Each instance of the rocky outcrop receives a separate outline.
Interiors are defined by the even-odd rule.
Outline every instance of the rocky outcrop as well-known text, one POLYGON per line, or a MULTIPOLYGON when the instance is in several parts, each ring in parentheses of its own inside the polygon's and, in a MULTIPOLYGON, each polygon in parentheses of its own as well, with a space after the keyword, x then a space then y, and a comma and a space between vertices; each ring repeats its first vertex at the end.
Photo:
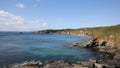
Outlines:
POLYGON ((87 47, 87 45, 82 43, 71 43, 73 44, 68 44, 64 46, 73 47, 83 47, 83 48, 87 47))
POLYGON ((11 68, 115 68, 115 66, 104 64, 106 63, 101 62, 101 60, 98 60, 94 58, 92 58, 87 61, 82 62, 70 63, 66 62, 62 60, 51 60, 44 62, 46 63, 41 64, 41 62, 39 61, 34 61, 33 63, 33 61, 21 63, 22 64, 15 64, 10 67, 11 68))
MULTIPOLYGON (((110 40, 102 39, 98 40, 95 38, 90 39, 87 43, 82 44, 84 43, 76 43, 67 45, 67 46, 72 47, 79 47, 90 48, 94 49, 100 53, 103 57, 103 61, 108 64, 110 65, 114 65, 115 66, 120 67, 120 48, 115 47, 114 42, 110 40)), ((100 64, 96 64, 94 65, 98 65, 100 64)))

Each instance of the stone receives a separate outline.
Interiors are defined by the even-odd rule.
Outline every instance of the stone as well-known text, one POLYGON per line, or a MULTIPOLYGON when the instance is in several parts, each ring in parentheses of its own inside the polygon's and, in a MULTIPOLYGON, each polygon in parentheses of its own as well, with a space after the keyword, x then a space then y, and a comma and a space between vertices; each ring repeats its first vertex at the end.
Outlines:
POLYGON ((10 68, 41 68, 39 67, 43 64, 39 61, 32 60, 32 61, 27 62, 27 61, 23 63, 10 65, 10 68))
POLYGON ((93 68, 114 68, 116 67, 112 66, 106 64, 94 63, 93 66, 93 68))
POLYGON ((72 64, 72 67, 70 68, 88 68, 90 67, 86 67, 81 64, 72 64))
POLYGON ((26 66, 32 66, 37 65, 41 65, 43 64, 39 61, 31 60, 33 61, 25 62, 21 65, 26 66))
POLYGON ((46 65, 43 65, 43 68, 70 68, 70 65, 62 60, 56 61, 54 61, 50 60, 52 61, 48 61, 44 64, 46 65))
POLYGON ((96 58, 93 58, 89 59, 89 62, 94 63, 98 62, 97 61, 97 59, 96 58))
POLYGON ((103 68, 103 65, 102 64, 94 63, 93 66, 93 68, 103 68))

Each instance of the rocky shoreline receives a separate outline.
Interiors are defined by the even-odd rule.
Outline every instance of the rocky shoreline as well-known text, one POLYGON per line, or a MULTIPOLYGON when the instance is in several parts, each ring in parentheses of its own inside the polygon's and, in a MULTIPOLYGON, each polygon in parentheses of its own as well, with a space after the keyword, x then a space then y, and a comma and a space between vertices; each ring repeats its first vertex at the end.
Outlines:
MULTIPOLYGON (((92 38, 86 43, 75 43, 64 45, 70 47, 84 48, 88 48, 93 49, 102 55, 102 59, 101 60, 95 59, 94 58, 95 62, 93 63, 94 62, 90 62, 91 58, 89 61, 81 62, 77 63, 77 62, 73 64, 69 64, 68 66, 70 65, 71 67, 58 67, 61 68, 120 68, 120 33, 119 31, 120 25, 116 25, 116 26, 103 27, 91 28, 87 28, 75 29, 71 29, 55 30, 48 30, 38 31, 34 33, 37 34, 60 34, 75 35, 80 36, 78 35, 83 36, 92 36, 92 38), (71 65, 77 65, 73 67, 71 65)), ((50 68, 58 68, 56 67, 47 67, 50 68)), ((54 62, 53 65, 51 66, 54 66, 54 62)))
POLYGON ((74 63, 69 63, 62 60, 50 60, 43 63, 39 61, 35 61, 35 60, 27 62, 16 64, 10 65, 6 67, 3 68, 113 68, 120 67, 120 48, 115 47, 114 45, 110 45, 111 42, 109 42, 106 40, 102 39, 98 41, 97 39, 93 38, 92 38, 86 43, 75 43, 66 45, 64 46, 75 47, 90 48, 94 49, 100 53, 103 57, 103 59, 91 58, 87 61, 83 61, 74 63))
POLYGON ((82 44, 84 43, 75 43, 66 45, 66 46, 73 47, 77 47, 90 48, 94 49, 102 55, 103 57, 102 61, 107 64, 110 65, 114 66, 115 67, 120 67, 120 48, 116 47, 115 46, 113 42, 105 40, 106 39, 102 39, 98 41, 96 38, 94 38, 90 39, 87 43, 82 44))
POLYGON ((98 60, 94 58, 92 58, 87 61, 81 62, 71 63, 73 64, 64 61, 62 60, 58 60, 54 61, 56 60, 51 60, 47 61, 44 63, 43 63, 39 61, 34 61, 36 60, 31 61, 18 64, 9 65, 9 66, 3 68, 114 68, 116 67, 111 65, 105 64, 102 60, 98 60))

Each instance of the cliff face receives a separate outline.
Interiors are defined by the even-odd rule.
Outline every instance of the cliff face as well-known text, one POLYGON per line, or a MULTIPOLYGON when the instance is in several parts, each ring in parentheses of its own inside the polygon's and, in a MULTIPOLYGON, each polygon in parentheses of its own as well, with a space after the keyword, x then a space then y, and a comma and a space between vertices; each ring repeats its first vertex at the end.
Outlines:
POLYGON ((41 34, 51 34, 49 33, 56 34, 64 34, 79 35, 86 35, 95 37, 98 41, 102 39, 103 39, 109 42, 109 44, 113 44, 117 46, 120 46, 120 25, 115 25, 117 26, 112 26, 102 27, 88 28, 75 29, 71 29, 57 30, 45 30, 36 32, 36 33, 41 34))

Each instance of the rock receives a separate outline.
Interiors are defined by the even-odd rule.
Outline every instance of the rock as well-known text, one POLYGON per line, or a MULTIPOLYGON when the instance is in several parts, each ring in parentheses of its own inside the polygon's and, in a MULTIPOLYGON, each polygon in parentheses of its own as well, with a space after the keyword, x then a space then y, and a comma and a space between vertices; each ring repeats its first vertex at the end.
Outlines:
POLYGON ((87 44, 79 43, 78 45, 77 43, 78 47, 86 48, 87 46, 87 44))
POLYGON ((85 67, 89 67, 90 68, 91 67, 93 63, 92 63, 88 61, 85 61, 80 63, 85 67))
POLYGON ((94 63, 98 62, 97 61, 97 59, 95 58, 91 58, 90 57, 89 62, 94 63))
POLYGON ((103 68, 103 65, 102 64, 94 63, 93 66, 93 68, 103 68))
POLYGON ((27 61, 23 63, 10 65, 10 68, 41 68, 39 67, 43 64, 39 61, 32 60, 32 61, 27 62, 27 61))
POLYGON ((64 45, 70 47, 74 47, 79 46, 75 43, 70 44, 64 45))
POLYGON ((101 44, 106 40, 102 39, 97 42, 99 42, 99 46, 103 45, 101 44))
POLYGON ((39 61, 31 60, 33 61, 25 62, 21 65, 25 66, 29 66, 38 65, 38 66, 43 64, 39 61))
POLYGON ((80 63, 75 63, 77 64, 72 64, 72 67, 70 68, 90 68, 85 66, 84 66, 80 63))
POLYGON ((120 54, 118 53, 114 56, 113 61, 117 64, 115 65, 120 67, 120 54))
POLYGON ((103 57, 105 60, 101 59, 103 60, 97 60, 96 58, 92 58, 88 60, 90 61, 79 62, 71 64, 68 63, 62 60, 58 60, 58 61, 53 60, 47 61, 43 64, 39 61, 36 61, 32 60, 34 61, 25 62, 21 64, 12 65, 14 66, 11 68, 115 68, 115 66, 118 67, 120 67, 120 48, 118 48, 114 47, 114 43, 111 42, 113 41, 107 41, 103 39, 99 40, 101 41, 96 41, 98 40, 93 38, 92 39, 88 41, 88 42, 84 44, 85 43, 74 43, 66 45, 66 46, 73 47, 78 47, 87 48, 91 48, 96 50, 101 53, 103 57), (111 45, 109 44, 112 43, 111 45))
POLYGON ((80 47, 84 48, 88 45, 81 43, 71 43, 73 44, 69 44, 65 46, 74 47, 80 47))
POLYGON ((106 65, 106 64, 94 63, 93 66, 93 68, 116 68, 114 66, 106 65))
POLYGON ((108 42, 102 39, 98 42, 99 44, 97 45, 102 46, 106 46, 107 43, 108 42))
POLYGON ((63 60, 55 61, 52 60, 50 61, 45 62, 45 65, 43 65, 43 68, 70 68, 70 65, 64 61, 63 60))

